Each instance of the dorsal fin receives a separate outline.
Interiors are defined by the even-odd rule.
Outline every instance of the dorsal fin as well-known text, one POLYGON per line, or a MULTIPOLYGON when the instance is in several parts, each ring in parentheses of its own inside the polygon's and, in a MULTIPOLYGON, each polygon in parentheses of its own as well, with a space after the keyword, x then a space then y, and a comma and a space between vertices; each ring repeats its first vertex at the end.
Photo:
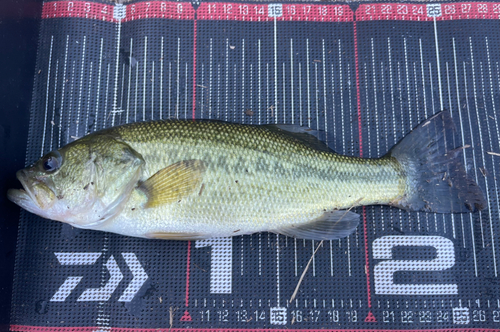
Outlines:
POLYGON ((268 125, 261 126, 273 132, 276 132, 293 138, 300 141, 305 144, 317 150, 321 151, 330 152, 335 152, 327 146, 324 142, 320 140, 320 134, 322 131, 318 130, 314 130, 303 126, 291 124, 270 124, 268 125))

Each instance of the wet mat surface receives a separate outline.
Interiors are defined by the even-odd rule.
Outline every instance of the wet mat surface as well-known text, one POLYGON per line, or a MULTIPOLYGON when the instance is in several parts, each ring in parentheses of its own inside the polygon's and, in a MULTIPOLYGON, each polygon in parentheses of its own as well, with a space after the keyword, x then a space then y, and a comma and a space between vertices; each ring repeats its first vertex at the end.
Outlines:
POLYGON ((450 109, 457 129, 450 140, 456 147, 469 145, 462 154, 469 175, 477 181, 489 200, 485 211, 473 214, 408 213, 395 208, 375 206, 355 209, 364 221, 349 238, 325 242, 312 261, 295 300, 288 302, 318 242, 297 240, 269 233, 191 242, 146 240, 81 230, 23 212, 18 242, 11 329, 23 331, 146 331, 191 329, 446 329, 455 330, 500 329, 499 152, 500 3, 410 4, 406 3, 350 4, 325 4, 140 2, 120 5, 78 1, 46 2, 43 9, 27 155, 28 163, 78 137, 109 126, 151 119, 217 119, 251 124, 293 123, 321 129, 329 146, 339 153, 365 157, 381 157, 416 125, 442 109, 450 109))

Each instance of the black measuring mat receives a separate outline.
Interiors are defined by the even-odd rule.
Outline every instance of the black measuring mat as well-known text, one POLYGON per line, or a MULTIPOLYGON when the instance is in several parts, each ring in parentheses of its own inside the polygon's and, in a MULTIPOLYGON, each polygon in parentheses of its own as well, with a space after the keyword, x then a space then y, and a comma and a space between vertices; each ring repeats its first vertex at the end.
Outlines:
POLYGON ((450 109, 457 131, 447 133, 447 143, 463 148, 463 161, 469 175, 480 185, 489 203, 483 211, 472 214, 440 214, 409 212, 389 207, 373 206, 354 209, 363 219, 356 232, 345 239, 324 242, 313 257, 319 242, 299 240, 269 233, 196 241, 146 240, 93 231, 81 230, 23 212, 20 224, 12 305, 11 331, 151 331, 296 329, 301 330, 395 330, 500 331, 500 243, 499 238, 500 114, 500 3, 455 3, 433 4, 385 3, 336 4, 310 3, 135 2, 122 5, 85 1, 46 2, 43 9, 26 161, 32 163, 45 153, 96 130, 115 125, 153 119, 214 119, 253 124, 279 123, 298 124, 321 130, 323 140, 338 153, 369 158, 381 157, 416 125, 443 109, 450 109), (311 263, 294 300, 289 301, 310 258, 311 263))

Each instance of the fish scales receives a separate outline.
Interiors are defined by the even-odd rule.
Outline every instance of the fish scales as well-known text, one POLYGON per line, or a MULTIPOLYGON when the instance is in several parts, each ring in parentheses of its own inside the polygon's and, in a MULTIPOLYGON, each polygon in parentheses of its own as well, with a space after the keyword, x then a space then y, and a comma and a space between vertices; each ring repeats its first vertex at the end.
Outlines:
POLYGON ((267 130, 263 127, 254 127, 217 122, 167 121, 169 122, 137 123, 106 131, 108 134, 117 136, 143 156, 146 166, 141 180, 145 180, 164 167, 179 161, 192 159, 203 160, 207 166, 203 181, 204 190, 200 196, 197 192, 178 203, 148 211, 133 208, 143 203, 145 198, 138 196, 131 200, 119 219, 115 223, 125 222, 123 228, 129 230, 137 218, 146 218, 160 229, 168 223, 171 228, 177 223, 179 231, 212 230, 216 227, 219 234, 227 234, 239 229, 239 233, 247 233, 285 226, 289 224, 302 224, 320 216, 327 210, 350 208, 354 204, 385 204, 403 194, 405 181, 397 162, 391 159, 364 159, 339 155, 332 152, 319 151, 289 136, 267 130), (164 215, 172 216, 166 222, 164 215))

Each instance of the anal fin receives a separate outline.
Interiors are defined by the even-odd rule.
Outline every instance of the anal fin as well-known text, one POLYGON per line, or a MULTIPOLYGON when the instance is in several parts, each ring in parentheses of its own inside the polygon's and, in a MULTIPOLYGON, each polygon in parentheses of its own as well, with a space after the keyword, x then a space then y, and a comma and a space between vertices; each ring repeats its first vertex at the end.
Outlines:
POLYGON ((326 212, 323 215, 315 220, 305 224, 278 229, 274 232, 288 236, 301 239, 314 240, 332 240, 346 237, 355 231, 360 219, 359 214, 346 210, 338 210, 334 211, 326 212))

